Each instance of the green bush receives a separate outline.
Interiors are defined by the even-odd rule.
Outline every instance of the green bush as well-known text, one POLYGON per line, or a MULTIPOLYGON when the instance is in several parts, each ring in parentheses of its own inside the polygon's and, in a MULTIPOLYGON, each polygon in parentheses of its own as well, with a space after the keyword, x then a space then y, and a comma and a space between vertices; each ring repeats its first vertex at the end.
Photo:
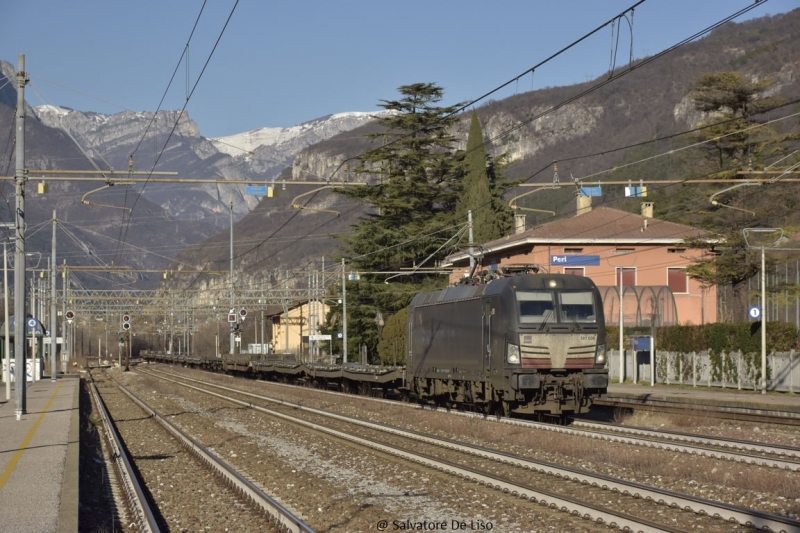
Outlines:
MULTIPOLYGON (((724 353, 740 351, 744 354, 761 353, 761 322, 731 324, 725 323, 713 323, 702 326, 688 325, 679 325, 656 328, 656 350, 686 353, 704 351, 708 351, 714 356, 724 353)), ((799 330, 792 324, 783 322, 768 322, 766 334, 767 352, 785 352, 797 347, 799 330)), ((615 326, 606 326, 607 348, 618 350, 619 327, 615 326)), ((640 335, 649 335, 650 329, 634 328, 625 328, 625 346, 630 347, 630 337, 640 335)))
POLYGON ((404 308, 388 318, 382 332, 381 339, 378 345, 378 350, 381 364, 386 365, 405 365, 405 352, 406 332, 407 314, 408 308, 404 308))

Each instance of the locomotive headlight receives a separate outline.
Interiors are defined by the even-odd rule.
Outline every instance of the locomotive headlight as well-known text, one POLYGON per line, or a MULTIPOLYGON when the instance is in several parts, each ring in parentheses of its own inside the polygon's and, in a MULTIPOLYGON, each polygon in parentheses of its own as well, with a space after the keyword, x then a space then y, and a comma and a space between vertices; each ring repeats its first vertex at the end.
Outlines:
POLYGON ((604 344, 600 344, 597 346, 596 353, 595 364, 598 366, 606 364, 606 347, 604 344))
POLYGON ((520 360, 520 351, 519 346, 514 344, 508 343, 507 346, 507 362, 513 364, 519 364, 520 360))

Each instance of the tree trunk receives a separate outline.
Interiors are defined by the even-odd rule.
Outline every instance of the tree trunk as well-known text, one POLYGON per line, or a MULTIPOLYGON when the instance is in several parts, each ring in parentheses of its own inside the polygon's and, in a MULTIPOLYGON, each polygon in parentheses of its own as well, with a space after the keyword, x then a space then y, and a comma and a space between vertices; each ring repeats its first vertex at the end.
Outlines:
POLYGON ((748 321, 748 309, 749 303, 747 285, 747 279, 743 280, 737 280, 732 283, 733 300, 732 305, 732 323, 739 323, 748 321))

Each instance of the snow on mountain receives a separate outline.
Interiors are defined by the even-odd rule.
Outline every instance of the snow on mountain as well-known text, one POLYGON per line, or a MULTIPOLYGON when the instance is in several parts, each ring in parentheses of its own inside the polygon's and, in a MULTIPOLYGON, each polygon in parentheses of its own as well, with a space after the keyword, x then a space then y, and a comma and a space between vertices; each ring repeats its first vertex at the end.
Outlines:
POLYGON ((72 110, 68 108, 50 105, 41 105, 43 106, 36 107, 35 110, 38 116, 40 117, 45 114, 54 115, 65 115, 69 114, 72 110))
POLYGON ((386 113, 344 112, 331 115, 286 128, 272 128, 266 127, 243 133, 230 136, 209 139, 219 151, 235 157, 244 156, 260 147, 273 147, 279 149, 292 146, 290 151, 294 153, 298 150, 324 140, 342 132, 354 129, 386 113))

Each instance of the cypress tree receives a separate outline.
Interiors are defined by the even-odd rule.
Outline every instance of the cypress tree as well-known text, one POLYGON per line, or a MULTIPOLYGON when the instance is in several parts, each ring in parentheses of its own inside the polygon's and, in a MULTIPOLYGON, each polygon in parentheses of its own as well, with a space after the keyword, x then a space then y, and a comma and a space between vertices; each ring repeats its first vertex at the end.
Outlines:
POLYGON ((499 167, 502 160, 492 162, 485 148, 481 126, 477 113, 473 110, 467 142, 467 147, 464 159, 464 177, 461 186, 461 192, 457 205, 457 216, 459 220, 466 221, 470 210, 472 211, 473 229, 473 239, 476 244, 482 244, 499 238, 508 233, 513 226, 513 214, 502 198, 503 193, 514 185, 501 176, 499 167))

